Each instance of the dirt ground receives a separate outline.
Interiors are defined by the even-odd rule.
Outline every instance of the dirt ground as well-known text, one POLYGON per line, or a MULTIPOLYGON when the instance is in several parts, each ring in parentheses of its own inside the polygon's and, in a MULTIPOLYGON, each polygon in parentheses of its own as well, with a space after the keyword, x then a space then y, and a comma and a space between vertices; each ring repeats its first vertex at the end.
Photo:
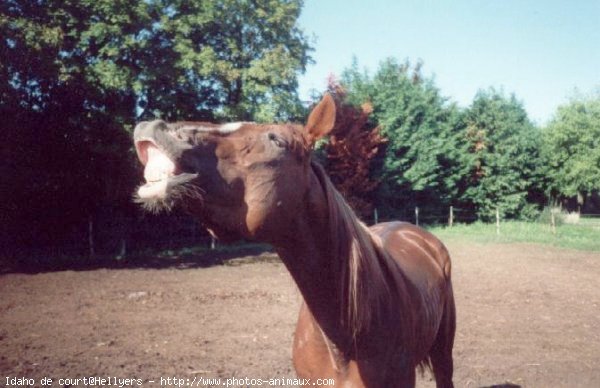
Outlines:
MULTIPOLYGON (((0 387, 24 381, 6 378, 32 378, 38 387, 42 378, 52 377, 54 387, 61 386, 57 379, 93 376, 141 379, 144 387, 160 386, 160 378, 176 377, 198 386, 205 386, 201 379, 214 377, 229 378, 269 378, 294 377, 290 356, 292 337, 301 297, 286 270, 270 253, 227 261, 192 258, 150 259, 143 262, 125 262, 115 266, 27 273, 20 271, 0 275, 0 387)), ((566 250, 535 245, 476 245, 455 241, 448 243, 453 259, 453 278, 458 310, 458 328, 455 349, 455 382, 457 387, 503 386, 508 387, 600 387, 600 254, 566 250)), ((434 387, 427 372, 418 382, 418 387, 434 387)))

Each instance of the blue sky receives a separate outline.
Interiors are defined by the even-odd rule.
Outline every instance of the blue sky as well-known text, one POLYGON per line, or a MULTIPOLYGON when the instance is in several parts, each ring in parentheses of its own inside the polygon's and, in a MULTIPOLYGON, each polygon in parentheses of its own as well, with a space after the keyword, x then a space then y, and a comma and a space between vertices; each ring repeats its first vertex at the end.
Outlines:
POLYGON ((332 73, 338 75, 351 64, 354 55, 362 68, 367 68, 372 74, 385 57, 410 58, 413 63, 420 59, 424 62, 423 74, 433 77, 442 94, 464 106, 468 106, 479 89, 492 86, 516 95, 524 104, 531 119, 540 124, 547 122, 560 104, 567 102, 576 89, 583 93, 589 93, 600 87, 600 0, 547 1, 505 0, 405 1, 397 0, 306 0, 299 24, 309 36, 315 36, 313 57, 316 63, 308 67, 306 74, 300 77, 300 96, 307 100, 311 89, 322 91, 325 87, 327 76, 332 73))

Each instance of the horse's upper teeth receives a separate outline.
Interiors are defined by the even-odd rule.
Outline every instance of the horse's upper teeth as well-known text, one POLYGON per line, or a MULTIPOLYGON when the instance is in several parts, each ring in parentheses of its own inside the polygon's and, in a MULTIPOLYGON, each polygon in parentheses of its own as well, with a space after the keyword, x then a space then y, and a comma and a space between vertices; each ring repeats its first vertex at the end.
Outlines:
POLYGON ((173 174, 175 170, 175 164, 164 153, 154 146, 149 146, 147 150, 147 155, 148 157, 144 172, 144 176, 147 182, 152 183, 163 181, 173 174))

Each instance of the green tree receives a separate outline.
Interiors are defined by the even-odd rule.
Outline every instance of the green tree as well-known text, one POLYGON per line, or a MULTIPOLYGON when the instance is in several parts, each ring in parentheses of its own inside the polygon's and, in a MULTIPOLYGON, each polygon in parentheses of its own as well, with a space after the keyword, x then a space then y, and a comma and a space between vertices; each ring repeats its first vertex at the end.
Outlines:
POLYGON ((153 26, 151 33, 152 49, 145 57, 144 74, 145 86, 141 99, 148 114, 174 117, 191 116, 199 111, 209 118, 271 121, 298 118, 303 112, 297 93, 297 77, 311 60, 309 54, 311 49, 307 39, 297 23, 302 6, 301 0, 225 0, 215 1, 155 0, 150 2, 161 16, 153 26))
POLYGON ((572 99, 569 103, 559 107, 554 117, 547 127, 543 132, 544 145, 543 152, 548 168, 547 172, 550 179, 550 190, 552 195, 566 197, 577 197, 578 204, 583 205, 586 198, 593 193, 600 191, 600 92, 590 97, 579 96, 572 99))
POLYGON ((11 229, 14 245, 20 241, 27 245, 45 245, 55 242, 76 223, 92 214, 100 205, 125 206, 130 202, 133 178, 130 137, 123 128, 135 120, 136 99, 133 66, 135 54, 141 48, 135 33, 149 23, 147 3, 84 1, 6 1, 0 7, 0 114, 4 118, 2 125, 4 159, 9 161, 5 177, 9 183, 3 205, 8 208, 4 215, 7 219, 2 225, 11 229))
POLYGON ((464 137, 469 147, 467 153, 463 155, 463 163, 469 171, 465 181, 461 182, 464 189, 462 199, 466 205, 472 205, 480 218, 485 219, 492 218, 497 207, 502 216, 513 218, 530 217, 535 214, 534 208, 528 204, 528 198, 534 197, 540 183, 540 130, 531 123, 524 108, 514 95, 507 97, 501 92, 490 89, 486 91, 479 91, 472 104, 465 113, 465 128, 464 137))
POLYGON ((392 58, 382 62, 374 77, 359 70, 356 62, 342 74, 342 83, 349 93, 348 98, 351 103, 358 104, 369 101, 373 106, 372 116, 382 129, 382 134, 388 141, 386 151, 380 163, 381 186, 378 197, 379 207, 396 215, 415 206, 428 207, 431 211, 442 210, 437 208, 451 204, 458 196, 457 183, 462 174, 459 159, 461 147, 459 142, 460 128, 460 116, 458 108, 441 96, 432 79, 425 78, 421 72, 421 62, 412 67, 409 62, 401 63, 392 58))
POLYGON ((154 0, 135 2, 116 0, 36 0, 7 0, 0 9, 0 23, 2 58, 0 65, 0 95, 3 104, 19 101, 23 107, 39 111, 53 101, 64 104, 67 96, 53 96, 60 90, 70 90, 72 100, 76 91, 85 96, 85 111, 110 109, 112 118, 116 112, 130 119, 141 106, 141 116, 158 116, 168 119, 207 118, 275 120, 286 120, 303 114, 297 94, 297 77, 311 60, 308 40, 296 23, 302 7, 302 0, 226 0, 214 1, 154 0))

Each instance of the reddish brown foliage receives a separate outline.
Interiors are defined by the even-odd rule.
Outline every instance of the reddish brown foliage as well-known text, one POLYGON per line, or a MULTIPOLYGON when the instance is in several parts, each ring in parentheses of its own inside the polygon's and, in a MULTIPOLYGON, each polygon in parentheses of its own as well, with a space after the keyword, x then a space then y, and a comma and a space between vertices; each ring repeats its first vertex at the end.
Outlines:
POLYGON ((387 140, 380 134, 380 126, 373 127, 368 123, 369 116, 372 112, 372 107, 370 103, 365 103, 359 107, 345 103, 346 90, 334 80, 330 78, 328 92, 333 96, 337 106, 336 123, 328 144, 325 147, 327 158, 326 169, 336 187, 344 196, 360 217, 364 219, 370 217, 373 210, 372 195, 379 183, 379 179, 373 178, 371 172, 373 161, 381 148, 387 140))
MULTIPOLYGON (((481 155, 481 152, 487 148, 486 141, 486 134, 484 130, 477 128, 475 125, 471 124, 467 128, 467 138, 471 143, 470 151, 475 154, 481 155)), ((478 181, 485 175, 482 164, 481 156, 479 156, 476 161, 472 175, 473 180, 478 181)))

